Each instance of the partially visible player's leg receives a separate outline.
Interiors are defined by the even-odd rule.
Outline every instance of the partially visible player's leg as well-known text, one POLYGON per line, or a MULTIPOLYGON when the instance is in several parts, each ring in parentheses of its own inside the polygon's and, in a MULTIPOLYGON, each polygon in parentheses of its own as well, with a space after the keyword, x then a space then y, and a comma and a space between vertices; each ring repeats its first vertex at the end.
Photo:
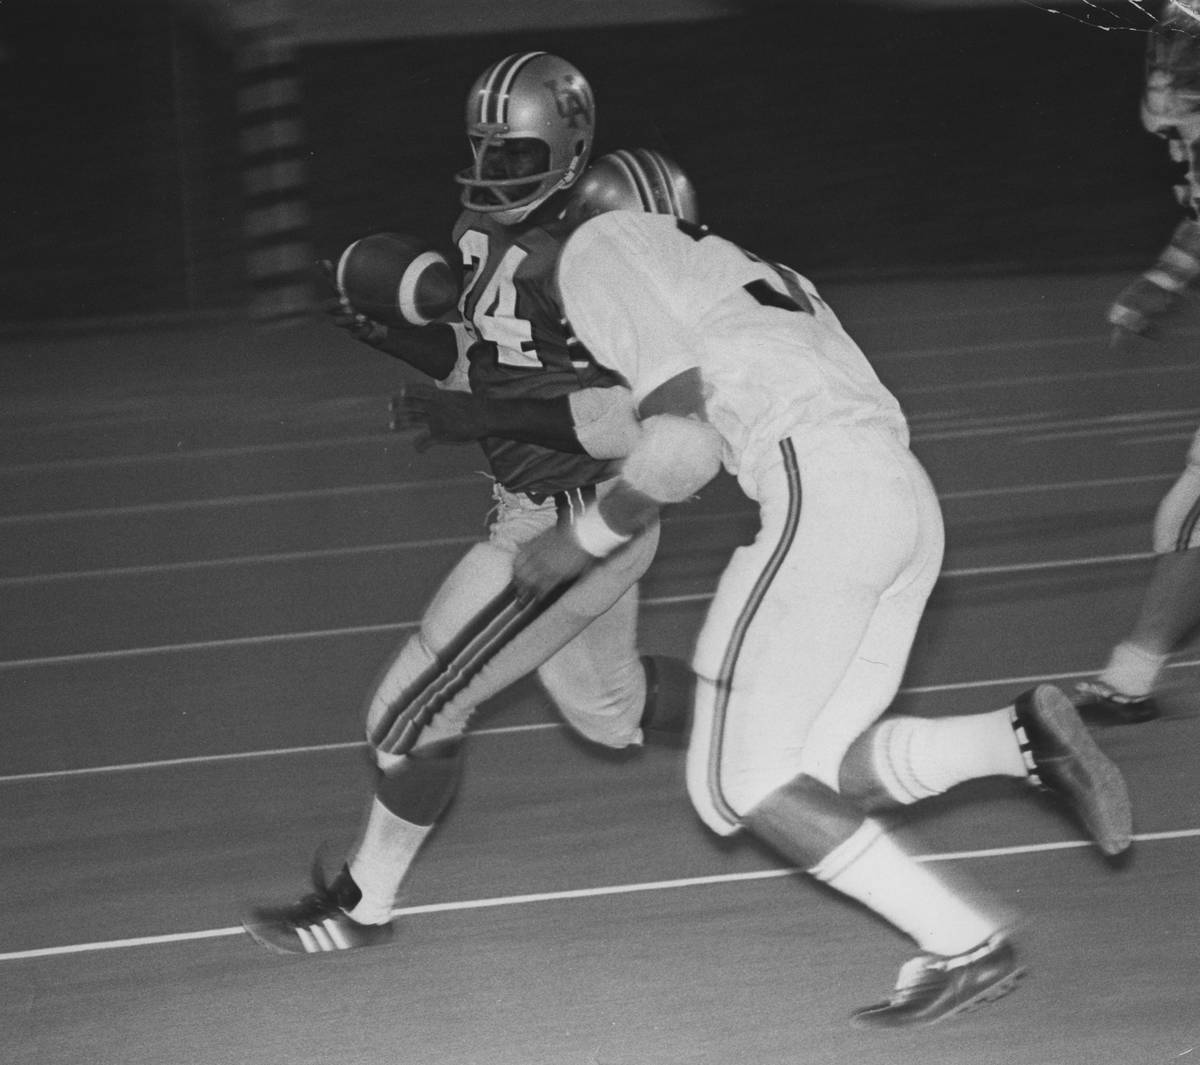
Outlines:
POLYGON ((1176 77, 1167 76, 1149 81, 1143 103, 1143 121, 1149 131, 1161 136, 1171 160, 1180 169, 1174 188, 1176 198, 1185 212, 1154 264, 1139 275, 1118 294, 1109 310, 1108 319, 1113 328, 1112 344, 1119 349, 1138 337, 1156 339, 1162 335, 1167 321, 1183 304, 1189 290, 1194 290, 1200 278, 1200 118, 1194 93, 1175 94, 1176 77))
POLYGON ((1077 706, 1114 723, 1141 723, 1159 715, 1154 695, 1167 662, 1200 623, 1200 431, 1193 439, 1184 471, 1161 501, 1154 520, 1154 546, 1157 556, 1138 616, 1129 634, 1112 649, 1107 666, 1096 678, 1077 685, 1077 706))

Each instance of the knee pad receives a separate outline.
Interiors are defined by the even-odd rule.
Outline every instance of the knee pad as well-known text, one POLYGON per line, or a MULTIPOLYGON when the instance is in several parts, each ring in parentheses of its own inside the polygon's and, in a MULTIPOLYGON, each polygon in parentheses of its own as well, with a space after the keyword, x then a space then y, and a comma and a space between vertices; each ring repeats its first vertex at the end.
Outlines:
POLYGON ((833 852, 853 836, 866 823, 866 817, 855 805, 825 784, 806 774, 801 774, 770 794, 743 817, 743 823, 748 830, 808 872, 815 869, 833 852))
POLYGON ((463 760, 461 741, 455 740, 422 746, 401 757, 389 767, 380 773, 376 785, 375 794, 380 803, 393 814, 415 825, 431 825, 441 816, 456 792, 463 760))

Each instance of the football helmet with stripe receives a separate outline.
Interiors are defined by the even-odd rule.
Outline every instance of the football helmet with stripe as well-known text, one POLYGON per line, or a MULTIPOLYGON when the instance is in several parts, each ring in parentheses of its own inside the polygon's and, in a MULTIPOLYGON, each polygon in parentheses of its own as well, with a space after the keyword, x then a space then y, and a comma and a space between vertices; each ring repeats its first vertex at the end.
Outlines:
POLYGON ((473 154, 473 164, 456 175, 456 181, 463 186, 460 202, 468 209, 490 213, 503 225, 517 224, 558 190, 573 186, 588 163, 594 136, 594 100, 589 84, 577 68, 565 60, 541 51, 512 54, 490 66, 473 84, 466 103, 467 132, 473 154))
POLYGON ((678 164, 660 152, 646 149, 614 151, 599 158, 589 167, 573 189, 566 210, 567 217, 576 225, 604 212, 620 210, 673 215, 692 223, 699 223, 698 200, 693 184, 678 164))

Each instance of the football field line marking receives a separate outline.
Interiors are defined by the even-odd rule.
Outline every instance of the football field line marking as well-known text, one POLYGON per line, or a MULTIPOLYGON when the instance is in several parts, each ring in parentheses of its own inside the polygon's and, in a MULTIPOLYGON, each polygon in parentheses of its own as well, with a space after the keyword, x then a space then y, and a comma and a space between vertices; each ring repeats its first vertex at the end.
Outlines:
MULTIPOLYGON (((400 917, 466 911, 682 889, 705 886, 742 883, 802 875, 802 870, 793 867, 754 871, 506 896, 402 907, 393 910, 393 917, 400 917)), ((223 928, 110 940, 0 953, 0 962, 5 962, 125 949, 246 935, 241 925, 223 928)), ((923 863, 988 859, 1088 848, 1093 844, 1084 840, 1063 841, 921 855, 916 856, 917 861, 923 863)), ((1138 834, 1133 837, 1136 842, 1170 841, 1200 837, 1200 828, 1138 834)))
MULTIPOLYGON (((1099 351, 1107 348, 1110 342, 1108 335, 1071 333, 1060 336, 1040 337, 1029 337, 1021 339, 976 342, 964 345, 931 344, 913 348, 880 349, 869 354, 871 361, 881 363, 889 359, 913 360, 970 354, 993 355, 1010 351, 1017 354, 1033 351, 1053 350, 1058 348, 1080 346, 1095 346, 1099 351)), ((1199 336, 1200 330, 1193 328, 1182 328, 1174 335, 1178 338, 1199 336)), ((1012 313, 1005 309, 1001 309, 996 313, 1012 313)), ((862 321, 873 321, 867 317, 862 321)))
MULTIPOLYGON (((218 498, 173 500, 168 503, 143 503, 124 506, 107 506, 61 511, 39 511, 17 515, 0 515, 0 527, 104 518, 133 517, 192 510, 217 510, 223 507, 265 505, 394 493, 421 491, 422 487, 437 489, 474 486, 487 478, 483 473, 471 476, 447 477, 425 481, 400 481, 378 485, 354 485, 331 488, 313 488, 292 492, 270 492, 259 495, 228 495, 218 498)), ((1176 474, 1146 474, 1123 477, 1104 477, 1075 481, 1061 481, 1036 485, 1004 485, 993 488, 972 488, 957 492, 940 492, 937 499, 977 499, 1051 492, 1064 492, 1135 485, 1175 479, 1176 474)), ((228 559, 213 559, 184 562, 164 562, 163 566, 215 565, 228 559)), ((457 543, 463 537, 447 537, 443 540, 412 541, 416 543, 457 543)), ((1159 425, 1128 428, 1122 432, 1144 432, 1159 425)), ((664 522, 684 521, 667 515, 664 522)), ((397 541, 395 547, 407 546, 409 541, 397 541)), ((36 573, 18 579, 37 579, 36 573)), ((744 513, 753 513, 748 503, 744 513)), ((987 427, 976 432, 992 432, 987 427)))
MULTIPOLYGON (((344 741, 332 743, 183 757, 128 763, 0 775, 0 785, 91 775, 97 775, 288 756, 315 753, 326 753, 367 748, 366 741, 344 741)), ((936 694, 996 687, 1024 688, 1043 683, 1053 683, 1093 676, 1100 670, 1096 668, 1081 671, 1006 677, 906 687, 899 690, 897 695, 936 694)), ((491 737, 564 729, 565 725, 557 721, 485 728, 470 731, 470 736, 491 737)), ((1182 669, 1200 666, 1200 658, 1168 662, 1167 669, 1182 669)))
MULTIPOLYGON (((446 536, 368 544, 209 558, 27 574, 0 578, 0 588, 67 582, 74 580, 118 579, 123 577, 345 558, 375 554, 386 554, 469 546, 481 541, 478 532, 468 535, 446 536)), ((1075 489, 1093 490, 1174 480, 1175 474, 1103 479, 1094 481, 970 490, 940 493, 942 504, 1022 494, 1063 492, 1075 489)), ((756 517, 754 510, 748 506, 738 510, 688 514, 677 517, 666 516, 661 523, 666 526, 683 522, 692 525, 699 523, 717 524, 756 517)), ((1051 566, 1068 564, 1051 561, 1037 564, 1051 566)), ((945 574, 962 575, 964 570, 948 570, 945 574)), ((1122 560, 1130 556, 1113 556, 1122 560)))
POLYGON ((474 534, 467 536, 446 536, 420 540, 411 540, 374 544, 194 560, 63 571, 0 578, 0 587, 56 583, 77 580, 111 579, 132 576, 142 576, 165 573, 310 561, 368 555, 417 551, 466 546, 479 542, 481 536, 474 534))
POLYGON ((182 511, 344 498, 368 495, 379 495, 427 489, 434 490, 480 484, 481 475, 452 477, 331 487, 326 488, 247 494, 117 506, 0 515, 0 525, 27 524, 60 520, 131 516, 182 511))
MULTIPOLYGON (((113 660, 141 656, 258 646, 298 641, 405 631, 420 625, 419 619, 404 621, 330 629, 236 637, 100 651, 84 652, 6 660, 0 660, 0 671, 113 660)), ((963 567, 944 570, 938 579, 973 578, 1148 561, 1155 557, 1154 552, 1146 551, 1072 559, 1060 559, 977 567, 963 567)), ((713 597, 712 591, 671 596, 646 597, 642 601, 642 607, 663 607, 710 601, 713 597)))
POLYGON ((98 456, 87 458, 70 458, 15 464, 0 467, 0 473, 7 474, 46 473, 58 470, 85 469, 134 465, 145 463, 165 463, 207 459, 222 460, 256 454, 319 450, 325 448, 378 444, 392 435, 385 432, 319 439, 303 439, 225 447, 214 447, 123 455, 98 456))
POLYGON ((1035 385, 1041 386, 1077 383, 1089 383, 1099 380, 1137 379, 1195 373, 1198 369, 1195 363, 1106 369, 1091 368, 1074 371, 1023 374, 1012 376, 987 377, 969 381, 915 386, 897 386, 894 391, 903 406, 908 396, 950 394, 983 389, 1005 388, 1035 385))

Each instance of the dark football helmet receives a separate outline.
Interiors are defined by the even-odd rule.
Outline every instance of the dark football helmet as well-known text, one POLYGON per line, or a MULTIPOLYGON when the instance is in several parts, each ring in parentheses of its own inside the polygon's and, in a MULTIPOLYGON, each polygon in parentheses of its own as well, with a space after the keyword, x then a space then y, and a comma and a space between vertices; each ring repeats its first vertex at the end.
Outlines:
POLYGON ((678 164, 660 152, 644 149, 614 151, 599 158, 587 169, 572 191, 566 210, 567 219, 577 225, 596 215, 615 210, 625 210, 671 215, 698 224, 698 201, 694 186, 678 164))

